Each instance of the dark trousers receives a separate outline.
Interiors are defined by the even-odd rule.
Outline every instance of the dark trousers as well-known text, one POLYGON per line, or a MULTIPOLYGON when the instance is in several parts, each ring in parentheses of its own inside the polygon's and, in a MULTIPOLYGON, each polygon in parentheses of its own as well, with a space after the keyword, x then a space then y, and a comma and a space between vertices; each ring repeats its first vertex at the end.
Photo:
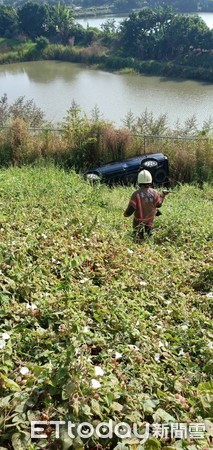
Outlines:
POLYGON ((149 237, 152 235, 153 231, 153 227, 148 226, 145 224, 141 222, 139 224, 137 221, 133 220, 133 231, 135 238, 140 240, 144 239, 145 235, 145 232, 149 237))

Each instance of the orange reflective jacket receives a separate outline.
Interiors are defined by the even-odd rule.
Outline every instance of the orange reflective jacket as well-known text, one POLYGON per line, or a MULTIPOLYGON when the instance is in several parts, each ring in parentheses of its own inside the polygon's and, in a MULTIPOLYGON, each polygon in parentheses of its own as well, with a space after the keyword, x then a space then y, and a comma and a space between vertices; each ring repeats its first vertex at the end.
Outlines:
POLYGON ((130 216, 134 211, 134 221, 138 223, 142 222, 149 226, 152 226, 153 221, 155 217, 157 211, 157 207, 161 205, 164 199, 164 195, 160 195, 157 191, 149 187, 143 187, 133 193, 129 202, 129 204, 124 214, 126 216, 130 216))

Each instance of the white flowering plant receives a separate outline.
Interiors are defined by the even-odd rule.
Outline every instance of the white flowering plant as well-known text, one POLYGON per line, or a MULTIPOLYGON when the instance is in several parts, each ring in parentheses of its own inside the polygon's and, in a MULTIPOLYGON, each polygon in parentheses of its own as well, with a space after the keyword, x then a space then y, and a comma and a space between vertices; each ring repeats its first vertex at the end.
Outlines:
MULTIPOLYGON (((3 419, 0 425, 0 440, 2 448, 33 450, 60 448, 110 448, 143 450, 139 442, 119 442, 119 438, 106 443, 94 436, 85 442, 76 437, 71 439, 65 432, 60 439, 56 438, 54 427, 44 426, 49 439, 32 440, 30 434, 30 421, 70 420, 76 423, 89 422, 94 425, 99 421, 127 422, 128 424, 161 423, 167 420, 184 423, 201 422, 210 419, 212 387, 210 376, 212 370, 211 299, 207 294, 211 291, 210 243, 211 229, 209 215, 212 186, 206 184, 204 189, 187 185, 176 188, 176 195, 165 204, 163 218, 156 219, 156 234, 141 246, 133 242, 131 232, 121 216, 132 191, 131 187, 110 189, 105 186, 87 184, 75 173, 66 173, 50 166, 45 168, 12 168, 1 172, 0 197, 2 218, 0 223, 2 239, 0 269, 1 294, 0 299, 0 408, 3 419)), ((145 450, 176 449, 203 450, 209 446, 210 438, 207 433, 202 441, 182 439, 176 442, 169 435, 167 440, 154 438, 147 441, 145 450)))

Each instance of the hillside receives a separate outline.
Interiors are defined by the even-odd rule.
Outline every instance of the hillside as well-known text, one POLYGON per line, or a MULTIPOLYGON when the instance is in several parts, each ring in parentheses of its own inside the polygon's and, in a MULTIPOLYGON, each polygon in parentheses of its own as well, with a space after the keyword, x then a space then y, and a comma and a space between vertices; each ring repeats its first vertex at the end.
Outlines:
POLYGON ((42 167, 14 168, 0 171, 1 292, 0 303, 0 449, 28 450, 47 449, 93 449, 144 450, 174 449, 207 450, 211 444, 209 435, 193 428, 192 423, 209 425, 212 385, 210 381, 211 370, 212 342, 210 314, 212 306, 212 224, 210 217, 213 195, 213 186, 204 183, 203 189, 192 185, 184 185, 174 188, 174 194, 167 197, 162 208, 163 215, 155 220, 155 235, 141 245, 134 244, 131 234, 131 220, 122 216, 132 191, 132 187, 110 189, 103 185, 91 186, 74 172, 65 172, 52 166, 42 167), (60 426, 59 439, 55 434, 55 425, 45 427, 46 439, 30 439, 30 421, 68 420, 76 424, 87 422, 96 427, 99 422, 125 422, 131 427, 134 422, 142 432, 145 422, 150 426, 149 437, 145 444, 135 438, 122 440, 114 433, 111 438, 100 438, 93 436, 87 439, 68 436, 66 427, 60 426), (175 433, 175 422, 187 427, 188 439, 175 433), (167 423, 168 437, 162 430, 167 423))

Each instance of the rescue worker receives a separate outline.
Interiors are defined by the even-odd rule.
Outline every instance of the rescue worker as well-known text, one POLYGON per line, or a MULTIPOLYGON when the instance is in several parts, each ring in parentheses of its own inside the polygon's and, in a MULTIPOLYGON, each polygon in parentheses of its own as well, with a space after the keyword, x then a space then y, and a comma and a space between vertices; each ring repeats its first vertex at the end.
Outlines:
POLYGON ((165 196, 170 192, 165 190, 161 195, 156 190, 152 188, 152 176, 150 172, 146 170, 143 170, 139 172, 137 181, 139 186, 139 189, 133 193, 130 199, 129 204, 127 208, 124 213, 124 217, 130 217, 134 212, 133 226, 133 230, 136 237, 140 242, 144 237, 144 229, 148 236, 151 236, 153 231, 153 223, 155 216, 161 214, 157 208, 162 206, 165 196))

